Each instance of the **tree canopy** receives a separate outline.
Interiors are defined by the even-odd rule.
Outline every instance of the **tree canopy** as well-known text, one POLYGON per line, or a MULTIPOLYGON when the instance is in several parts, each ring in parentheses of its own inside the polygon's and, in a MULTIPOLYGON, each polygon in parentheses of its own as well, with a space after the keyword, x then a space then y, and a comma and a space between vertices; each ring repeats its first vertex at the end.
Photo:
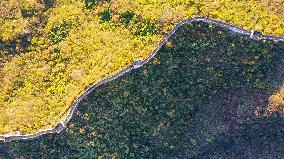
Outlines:
POLYGON ((144 59, 152 52, 162 39, 179 21, 198 16, 202 16, 224 21, 240 26, 246 29, 254 29, 267 34, 284 35, 284 23, 282 6, 275 2, 244 0, 240 1, 226 0, 191 0, 187 1, 179 0, 90 0, 0 0, 0 113, 0 134, 30 134, 45 129, 54 127, 58 122, 62 121, 71 104, 88 86, 116 73, 128 66, 137 59, 144 59))

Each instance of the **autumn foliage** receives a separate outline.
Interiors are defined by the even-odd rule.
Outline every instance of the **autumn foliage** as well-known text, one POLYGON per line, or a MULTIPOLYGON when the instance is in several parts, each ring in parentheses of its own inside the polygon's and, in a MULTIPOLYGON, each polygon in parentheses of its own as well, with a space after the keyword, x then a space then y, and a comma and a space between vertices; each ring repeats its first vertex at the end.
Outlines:
POLYGON ((116 73, 128 66, 137 59, 145 59, 155 48, 166 34, 179 22, 192 17, 203 16, 229 22, 247 29, 253 29, 261 31, 267 34, 284 35, 284 21, 282 12, 273 8, 264 1, 254 1, 212 0, 214 1, 202 0, 193 1, 175 0, 83 0, 1 0, 0 6, 0 134, 30 134, 47 128, 51 128, 63 120, 71 104, 88 86, 116 73))

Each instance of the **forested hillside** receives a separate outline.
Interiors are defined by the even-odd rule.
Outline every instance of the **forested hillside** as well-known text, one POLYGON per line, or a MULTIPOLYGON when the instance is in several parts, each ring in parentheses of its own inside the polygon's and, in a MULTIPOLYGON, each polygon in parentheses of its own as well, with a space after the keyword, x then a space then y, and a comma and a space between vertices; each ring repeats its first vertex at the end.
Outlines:
POLYGON ((284 71, 280 69, 284 58, 284 43, 265 40, 255 41, 246 35, 234 34, 226 29, 200 22, 196 22, 180 27, 176 32, 149 63, 115 80, 102 85, 93 91, 80 102, 74 117, 60 134, 49 134, 26 141, 15 141, 8 143, 0 143, 0 158, 21 158, 25 159, 52 158, 85 159, 96 158, 100 159, 107 158, 153 159, 160 158, 212 159, 227 158, 242 159, 247 158, 254 159, 271 158, 279 159, 284 157, 284 120, 282 116, 264 117, 265 111, 260 109, 256 114, 256 107, 266 108, 269 96, 277 91, 277 87, 284 82, 284 71))
POLYGON ((202 16, 224 21, 240 26, 246 29, 253 29, 269 34, 284 36, 283 2, 278 0, 266 1, 244 0, 240 1, 226 0, 191 0, 187 1, 181 0, 74 0, 0 0, 0 130, 0 134, 29 134, 48 128, 54 127, 64 116, 75 99, 83 92, 86 87, 120 71, 138 59, 144 59, 152 52, 162 39, 178 22, 193 17, 202 16))

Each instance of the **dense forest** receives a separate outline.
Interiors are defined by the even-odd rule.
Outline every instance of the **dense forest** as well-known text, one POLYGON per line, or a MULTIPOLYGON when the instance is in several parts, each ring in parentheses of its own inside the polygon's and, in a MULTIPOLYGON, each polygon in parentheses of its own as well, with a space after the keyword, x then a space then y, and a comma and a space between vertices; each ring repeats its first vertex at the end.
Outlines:
MULTIPOLYGON (((275 0, 268 1, 264 0, 260 1, 248 0, 237 1, 229 0, 190 0, 186 1, 181 0, 76 0, 0 0, 0 120, 0 134, 30 134, 44 129, 53 127, 64 118, 69 107, 79 95, 83 93, 86 87, 118 72, 138 59, 145 59, 161 41, 164 36, 179 22, 188 18, 202 16, 224 21, 240 26, 246 29, 254 29, 267 34, 284 36, 283 1, 275 0)), ((282 96, 275 95, 273 99, 283 101, 282 96)), ((250 58, 246 63, 255 63, 250 58)), ((273 57, 273 54, 268 54, 267 57, 273 57)))
POLYGON ((190 158, 194 159, 199 158, 230 158, 239 159, 249 158, 253 159, 266 158, 272 158, 279 159, 284 157, 284 118, 270 112, 270 117, 265 116, 270 96, 276 93, 284 81, 283 61, 284 57, 284 43, 264 40, 254 41, 249 36, 239 35, 231 32, 226 29, 200 22, 195 22, 181 27, 170 39, 150 62, 142 67, 122 76, 115 80, 100 86, 82 100, 74 116, 66 128, 59 134, 50 134, 28 141, 16 141, 0 144, 0 158, 63 158, 77 158, 84 159, 97 158, 101 159, 106 158, 190 158), (257 111, 257 107, 263 108, 257 111))

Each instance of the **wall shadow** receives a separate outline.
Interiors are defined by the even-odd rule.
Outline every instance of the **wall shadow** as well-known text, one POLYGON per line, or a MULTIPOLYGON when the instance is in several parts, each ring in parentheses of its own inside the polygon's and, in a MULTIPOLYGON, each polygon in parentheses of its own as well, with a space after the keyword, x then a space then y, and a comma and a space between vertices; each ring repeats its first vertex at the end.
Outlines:
POLYGON ((121 158, 213 158, 215 151, 224 157, 241 158, 250 152, 252 158, 256 158, 260 155, 254 147, 262 143, 268 143, 267 147, 272 149, 273 145, 282 150, 281 144, 272 139, 280 139, 283 131, 283 118, 279 115, 275 118, 265 118, 265 111, 269 101, 269 97, 277 92, 284 82, 284 72, 283 68, 284 60, 284 43, 266 40, 254 41, 250 37, 233 33, 226 29, 210 24, 199 22, 195 22, 190 24, 182 26, 163 47, 152 61, 141 68, 99 87, 81 101, 75 116, 70 122, 67 128, 60 134, 51 134, 29 141, 19 141, 1 144, 2 147, 9 150, 8 154, 14 157, 33 158, 91 158, 95 156, 101 156, 107 158, 117 156, 121 158), (272 138, 262 137, 267 134, 271 134, 272 138), (251 151, 242 151, 247 147, 251 148, 251 151), (260 139, 259 142, 248 142, 260 139), (244 154, 238 156, 237 151, 244 154), (223 148, 229 145, 229 148, 223 148))

